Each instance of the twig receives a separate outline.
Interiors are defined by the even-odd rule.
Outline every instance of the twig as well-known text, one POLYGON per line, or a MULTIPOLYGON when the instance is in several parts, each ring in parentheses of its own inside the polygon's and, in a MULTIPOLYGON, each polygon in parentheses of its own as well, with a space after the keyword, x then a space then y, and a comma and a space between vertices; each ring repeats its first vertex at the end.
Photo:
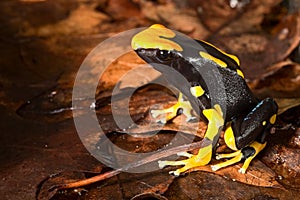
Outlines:
POLYGON ((140 160, 137 162, 126 165, 121 168, 110 171, 103 174, 97 175, 93 177, 67 184, 57 185, 50 188, 49 191, 76 188, 92 184, 109 178, 119 174, 119 173, 128 171, 128 170, 147 164, 156 160, 176 154, 181 152, 188 151, 200 148, 207 145, 203 140, 201 141, 190 144, 187 144, 169 149, 167 150, 162 150, 157 152, 157 153, 140 160))

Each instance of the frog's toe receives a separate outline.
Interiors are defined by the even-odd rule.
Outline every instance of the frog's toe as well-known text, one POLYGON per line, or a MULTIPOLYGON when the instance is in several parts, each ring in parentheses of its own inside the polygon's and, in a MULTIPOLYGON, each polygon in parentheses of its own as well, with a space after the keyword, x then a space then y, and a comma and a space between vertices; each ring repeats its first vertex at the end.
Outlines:
POLYGON ((176 169, 175 171, 170 171, 169 174, 172 175, 176 176, 176 177, 180 175, 180 171, 179 173, 176 169))
POLYGON ((171 174, 175 176, 178 176, 183 173, 191 169, 196 167, 203 166, 201 163, 196 163, 193 161, 190 160, 192 159, 186 159, 188 160, 176 161, 174 161, 178 163, 175 163, 171 164, 174 165, 179 166, 177 165, 182 165, 184 166, 174 171, 170 171, 169 174, 171 174))
POLYGON ((186 170, 183 166, 183 168, 178 169, 174 171, 171 171, 168 173, 177 177, 181 175, 180 174, 186 171, 187 169, 186 170))
POLYGON ((160 170, 161 169, 165 167, 168 166, 168 161, 163 161, 159 160, 158 162, 160 170))
POLYGON ((212 165, 211 167, 212 171, 216 171, 220 169, 221 167, 217 165, 212 165))
POLYGON ((179 156, 183 156, 184 157, 191 158, 193 155, 194 157, 194 155, 187 152, 180 152, 176 154, 179 156))
POLYGON ((224 162, 219 163, 215 165, 212 165, 211 168, 213 171, 216 171, 220 169, 221 168, 223 168, 234 164, 241 161, 243 157, 243 153, 242 155, 241 151, 236 151, 236 152, 229 154, 220 154, 216 156, 217 159, 228 158, 232 158, 224 162))
POLYGON ((151 110, 150 112, 152 117, 155 118, 156 118, 160 115, 165 114, 165 111, 163 110, 151 110))
POLYGON ((158 119, 157 118, 156 123, 161 124, 166 124, 167 122, 165 118, 161 118, 163 119, 158 119))
POLYGON ((159 164, 159 168, 163 168, 167 166, 174 166, 185 165, 187 161, 187 160, 172 161, 163 161, 159 160, 158 163, 159 164))
POLYGON ((197 121, 197 117, 193 116, 187 116, 186 121, 187 122, 193 122, 197 121))
POLYGON ((239 173, 244 174, 246 173, 246 169, 242 168, 240 168, 239 171, 239 173))
POLYGON ((152 117, 156 119, 155 122, 161 124, 166 124, 167 122, 167 120, 165 114, 166 114, 165 110, 151 110, 150 113, 152 117), (164 116, 161 116, 162 115, 164 116), (162 117, 159 117, 160 116, 162 117))
POLYGON ((222 159, 222 155, 216 154, 215 159, 217 160, 221 160, 222 159))
POLYGON ((182 173, 193 168, 206 165, 209 163, 211 154, 207 154, 202 156, 190 154, 186 152, 183 153, 178 153, 181 155, 182 155, 189 158, 188 159, 176 161, 158 161, 159 165, 160 168, 164 168, 166 166, 184 166, 174 171, 170 172, 176 176, 178 176, 182 173))

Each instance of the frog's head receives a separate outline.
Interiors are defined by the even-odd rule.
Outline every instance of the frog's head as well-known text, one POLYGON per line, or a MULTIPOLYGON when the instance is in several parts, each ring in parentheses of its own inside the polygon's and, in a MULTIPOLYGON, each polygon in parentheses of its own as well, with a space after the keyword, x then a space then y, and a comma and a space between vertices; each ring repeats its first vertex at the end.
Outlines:
POLYGON ((206 84, 202 81, 201 75, 198 71, 196 62, 200 61, 199 51, 202 47, 199 43, 185 35, 171 30, 159 24, 155 24, 150 27, 136 34, 132 39, 131 45, 132 47, 138 55, 155 69, 161 72, 170 83, 177 88, 189 99, 194 109, 199 109, 198 102, 190 92, 190 88, 194 83, 198 84, 200 83, 206 89, 206 84))
POLYGON ((160 24, 155 24, 150 27, 140 32, 133 37, 131 45, 138 55, 148 63, 152 63, 163 64, 170 66, 173 61, 181 55, 178 53, 183 51, 182 47, 177 43, 171 40, 173 38, 176 36, 176 33, 160 24))
POLYGON ((192 39, 182 34, 173 31, 160 24, 154 24, 148 28, 136 34, 132 39, 131 46, 140 57, 160 72, 165 73, 170 67, 178 71, 183 75, 188 74, 192 74, 189 70, 193 69, 193 67, 187 67, 191 64, 190 60, 199 57, 198 50, 196 52, 194 48, 201 48, 201 46, 192 39))

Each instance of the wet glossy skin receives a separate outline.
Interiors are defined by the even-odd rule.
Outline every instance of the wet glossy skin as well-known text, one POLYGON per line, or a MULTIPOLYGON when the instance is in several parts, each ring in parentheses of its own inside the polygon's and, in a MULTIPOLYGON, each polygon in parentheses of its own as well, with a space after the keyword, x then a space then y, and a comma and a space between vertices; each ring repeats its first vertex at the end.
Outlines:
POLYGON ((225 128, 225 133, 224 138, 227 146, 236 151, 231 154, 222 154, 217 156, 217 159, 228 158, 232 158, 225 162, 212 166, 213 171, 219 169, 243 160, 245 161, 243 166, 239 171, 244 174, 251 161, 266 145, 266 137, 270 130, 276 119, 277 105, 272 99, 268 98, 261 101, 255 98, 245 81, 244 76, 240 68, 240 62, 236 56, 226 53, 214 46, 204 41, 197 41, 175 32, 161 25, 156 24, 145 30, 135 35, 132 40, 132 46, 138 55, 157 70, 161 72, 171 84, 173 84, 181 93, 177 104, 166 110, 156 110, 152 111, 152 115, 156 117, 161 114, 168 113, 166 120, 161 122, 165 123, 176 116, 180 108, 183 114, 187 116, 187 120, 192 119, 191 110, 195 110, 197 114, 208 122, 208 127, 204 139, 207 145, 198 151, 197 155, 185 153, 181 154, 189 158, 182 161, 159 161, 160 167, 171 165, 183 165, 183 167, 170 173, 177 175, 191 168, 205 165, 209 163, 213 154, 213 150, 218 141, 221 130, 225 128))

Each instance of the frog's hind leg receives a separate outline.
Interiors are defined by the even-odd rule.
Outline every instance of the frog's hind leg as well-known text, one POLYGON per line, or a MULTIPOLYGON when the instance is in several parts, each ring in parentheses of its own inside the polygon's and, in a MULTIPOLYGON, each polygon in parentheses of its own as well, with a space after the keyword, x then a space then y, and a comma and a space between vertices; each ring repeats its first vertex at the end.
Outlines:
MULTIPOLYGON (((247 115, 241 116, 234 120, 233 119, 231 125, 231 129, 225 130, 228 134, 224 136, 225 141, 228 146, 229 137, 230 139, 234 134, 235 142, 235 148, 237 149, 241 149, 252 143, 253 141, 257 141, 263 144, 266 140, 271 128, 275 122, 278 107, 275 101, 270 98, 266 98, 258 103, 247 115)), ((229 146, 230 148, 234 149, 229 146)))
POLYGON ((275 122, 277 110, 277 105, 272 99, 268 98, 258 103, 256 107, 252 109, 252 111, 247 114, 236 119, 232 121, 225 131, 224 138, 226 144, 230 148, 236 151, 236 152, 229 154, 221 154, 216 157, 217 159, 228 158, 232 158, 224 162, 212 166, 212 170, 217 170, 224 167, 231 165, 240 161, 244 160, 244 166, 240 169, 240 173, 245 173, 245 172, 253 158, 266 146, 266 138, 269 133, 270 129, 275 122))
POLYGON ((215 171, 221 168, 229 166, 241 161, 244 160, 244 163, 242 167, 239 171, 240 173, 244 174, 249 166, 250 163, 262 149, 266 146, 266 142, 262 144, 258 142, 255 141, 250 145, 242 149, 230 154, 221 154, 217 155, 216 159, 230 158, 232 158, 224 162, 214 165, 211 166, 212 170, 215 171))
POLYGON ((184 166, 174 171, 169 172, 177 176, 186 171, 195 167, 203 166, 206 165, 210 162, 215 144, 217 143, 220 133, 223 127, 224 123, 223 113, 220 106, 215 104, 214 108, 204 110, 203 112, 204 116, 208 119, 209 123, 203 140, 202 146, 199 150, 197 155, 193 155, 185 152, 180 154, 186 157, 188 157, 188 159, 176 161, 158 161, 160 169, 166 166, 177 166, 182 165, 184 166))
POLYGON ((179 93, 179 95, 178 100, 176 104, 166 109, 156 110, 150 110, 152 117, 156 118, 160 115, 166 114, 165 115, 167 116, 163 118, 157 120, 158 123, 162 123, 164 124, 177 116, 182 113, 183 114, 187 117, 186 121, 190 121, 195 119, 195 118, 192 114, 193 109, 189 101, 184 100, 182 93, 179 93))

